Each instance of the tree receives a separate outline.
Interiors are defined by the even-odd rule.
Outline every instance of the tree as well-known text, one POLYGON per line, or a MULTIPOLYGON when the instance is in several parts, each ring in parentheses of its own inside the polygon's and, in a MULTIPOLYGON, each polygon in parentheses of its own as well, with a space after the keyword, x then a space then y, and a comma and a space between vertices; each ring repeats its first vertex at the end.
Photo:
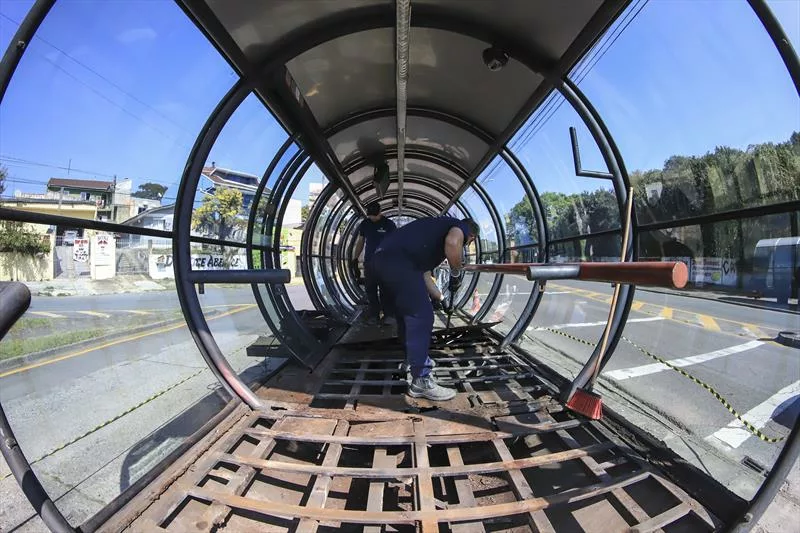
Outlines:
POLYGON ((235 231, 244 227, 245 223, 239 216, 242 209, 243 197, 241 192, 235 189, 218 188, 214 194, 208 194, 203 198, 201 206, 195 209, 192 216, 192 229, 206 234, 215 236, 223 240, 227 239, 232 236, 235 231))
POLYGON ((309 214, 310 210, 310 206, 311 205, 307 204, 301 207, 301 222, 304 223, 307 221, 309 214))
MULTIPOLYGON (((0 252, 9 252, 18 253, 26 255, 35 255, 48 253, 50 249, 49 242, 44 239, 42 235, 25 228, 24 223, 4 220, 0 222, 0 252)), ((5 182, 7 178, 7 171, 5 167, 0 167, 0 196, 5 190, 5 182)))
POLYGON ((161 200, 164 196, 168 188, 160 184, 151 182, 147 182, 138 186, 138 190, 131 195, 135 197, 156 200, 161 200))

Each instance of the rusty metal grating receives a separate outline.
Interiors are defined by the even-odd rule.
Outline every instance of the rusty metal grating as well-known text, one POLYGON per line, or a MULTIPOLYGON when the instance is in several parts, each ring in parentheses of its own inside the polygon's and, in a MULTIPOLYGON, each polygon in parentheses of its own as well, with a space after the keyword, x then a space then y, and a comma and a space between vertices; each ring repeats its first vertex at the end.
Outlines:
POLYGON ((605 437, 593 424, 574 418, 546 393, 529 368, 512 354, 497 352, 490 339, 439 339, 433 351, 438 379, 457 381, 460 392, 452 406, 433 406, 395 393, 404 378, 397 347, 364 344, 335 350, 324 368, 319 369, 312 401, 306 405, 283 403, 270 410, 248 413, 129 526, 132 531, 281 531, 304 532, 349 531, 379 532, 422 531, 482 532, 487 531, 711 531, 719 522, 698 503, 630 451, 605 437), (318 398, 344 403, 338 407, 313 407, 318 398))

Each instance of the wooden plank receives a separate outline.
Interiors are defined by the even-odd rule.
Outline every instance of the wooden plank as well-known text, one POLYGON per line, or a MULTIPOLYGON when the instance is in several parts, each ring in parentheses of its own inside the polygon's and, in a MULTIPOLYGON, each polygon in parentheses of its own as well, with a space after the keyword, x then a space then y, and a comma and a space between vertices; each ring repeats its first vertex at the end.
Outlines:
MULTIPOLYGON (((426 439, 424 424, 421 420, 414 420, 414 461, 417 472, 414 486, 418 504, 416 509, 422 513, 436 511, 432 479, 428 453, 428 445, 426 439)), ((422 533, 438 533, 438 526, 437 521, 429 516, 422 516, 420 526, 422 533)))
POLYGON ((613 447, 614 443, 604 442, 576 449, 512 460, 513 461, 473 464, 456 467, 451 466, 423 468, 419 467, 378 469, 358 467, 332 467, 299 463, 290 463, 229 454, 221 454, 219 459, 235 464, 282 472, 302 473, 312 475, 345 476, 349 477, 379 479, 384 478, 402 478, 410 476, 425 475, 437 477, 472 474, 480 474, 504 471, 510 469, 518 469, 531 468, 578 459, 583 456, 608 450, 613 447))
MULTIPOLYGON (((204 513, 202 519, 195 526, 198 531, 210 532, 216 529, 220 525, 224 524, 232 510, 227 506, 214 502, 209 507, 204 513)), ((250 485, 257 473, 256 469, 252 467, 243 467, 230 476, 230 482, 224 487, 233 494, 241 496, 250 485)), ((268 456, 277 444, 277 440, 270 438, 266 438, 261 440, 252 453, 253 457, 264 459, 268 456)), ((273 424, 279 428, 284 425, 288 425, 286 419, 282 419, 273 424)))
MULTIPOLYGON (((428 444, 462 444, 470 442, 487 442, 497 439, 508 439, 515 437, 547 433, 561 429, 568 429, 580 426, 582 422, 578 419, 561 422, 554 422, 520 423, 516 425, 506 419, 511 417, 503 417, 503 425, 508 431, 482 431, 475 433, 447 434, 443 435, 428 435, 428 444)), ((414 441, 411 435, 385 436, 321 435, 300 435, 296 433, 271 429, 251 428, 244 433, 259 438, 273 438, 283 440, 310 442, 316 442, 324 444, 336 443, 351 446, 396 446, 409 445, 414 441)))
POLYGON ((585 500, 604 494, 616 488, 625 486, 645 479, 651 475, 648 471, 639 471, 619 478, 610 483, 600 483, 579 489, 571 489, 554 495, 513 502, 468 508, 458 508, 422 511, 358 511, 322 508, 316 509, 270 501, 256 500, 198 487, 187 487, 188 493, 194 497, 223 503, 233 508, 246 510, 267 515, 292 519, 300 517, 324 521, 367 524, 413 524, 425 520, 433 520, 439 522, 464 521, 474 521, 497 517, 523 514, 556 506, 585 500))
MULTIPOLYGON (((474 508, 477 504, 467 476, 453 478, 460 507, 474 508)), ((450 524, 451 533, 484 533, 485 529, 482 523, 477 522, 471 523, 458 523, 450 524)), ((448 462, 452 466, 463 466, 463 459, 459 447, 456 445, 447 447, 448 462)))
MULTIPOLYGON (((305 507, 314 508, 323 508, 327 500, 332 480, 332 476, 316 476, 316 478, 308 500, 305 507)), ((337 443, 333 443, 328 445, 323 461, 323 465, 327 467, 336 467, 341 457, 342 449, 342 445, 337 443)), ((319 525, 318 521, 310 520, 302 520, 296 529, 296 533, 315 533, 319 525)), ((341 436, 346 435, 349 429, 349 423, 340 419, 334 431, 334 435, 341 436)))
MULTIPOLYGON (((520 373, 504 375, 456 378, 452 380, 437 379, 437 382, 442 385, 456 385, 462 383, 469 383, 478 382, 482 383, 500 381, 508 381, 535 377, 536 373, 528 372, 526 373, 520 373)), ((338 386, 353 385, 358 387, 359 392, 362 385, 372 386, 397 385, 403 382, 400 380, 379 380, 357 379, 334 379, 325 381, 325 385, 332 386, 338 386)), ((455 369, 450 372, 461 372, 461 369, 455 369)), ((353 397, 353 391, 345 396, 353 397)))
MULTIPOLYGON (((476 365, 458 366, 438 366, 433 369, 434 374, 442 374, 459 373, 463 371, 488 370, 495 370, 513 368, 523 368, 523 365, 517 364, 492 364, 480 366, 476 365)), ((342 369, 340 368, 332 370, 330 374, 356 374, 363 373, 364 375, 371 374, 381 374, 385 375, 400 374, 406 374, 403 370, 399 368, 357 369, 342 369)))
POLYGON ((686 503, 680 503, 680 504, 658 515, 640 523, 630 529, 630 533, 649 533, 660 530, 661 528, 670 524, 680 519, 692 511, 692 507, 686 503))
MULTIPOLYGON (((375 482, 371 482, 368 491, 367 512, 383 511, 383 504, 385 485, 385 481, 381 480, 375 482)), ((378 446, 374 451, 373 458, 373 468, 388 468, 396 466, 396 458, 388 456, 386 449, 378 446)), ((381 533, 383 525, 370 525, 364 527, 364 533, 381 533)))
MULTIPOLYGON (((511 469, 507 471, 510 480, 512 488, 517 498, 521 500, 525 500, 534 498, 534 494, 532 489, 525 478, 523 473, 518 469, 511 469)), ((537 532, 546 533, 555 533, 554 528, 542 510, 537 510, 527 514, 530 526, 537 532)), ((513 455, 511 454, 503 440, 497 439, 492 442, 499 459, 505 463, 509 463, 514 461, 513 455)))
MULTIPOLYGON (((643 522, 649 520, 650 516, 624 489, 619 488, 610 492, 614 498, 639 522, 643 522)), ((582 457, 581 460, 586 468, 600 481, 607 481, 612 478, 604 466, 601 466, 593 457, 582 457)), ((566 430, 562 429, 554 432, 565 444, 571 448, 581 447, 580 445, 566 430)), ((543 422, 556 422, 549 413, 542 413, 536 417, 543 422)))

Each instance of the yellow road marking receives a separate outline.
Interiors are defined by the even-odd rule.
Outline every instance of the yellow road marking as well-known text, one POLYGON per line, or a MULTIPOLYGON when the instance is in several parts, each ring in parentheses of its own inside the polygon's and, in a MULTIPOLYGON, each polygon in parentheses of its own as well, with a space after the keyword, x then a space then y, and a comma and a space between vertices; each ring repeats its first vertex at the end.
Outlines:
POLYGON ((78 311, 78 313, 93 316, 104 318, 110 318, 111 316, 110 314, 93 311, 78 311))
POLYGON ((755 337, 760 339, 765 338, 772 338, 757 326, 752 324, 746 324, 742 326, 744 329, 754 335, 755 337))
POLYGON ((718 332, 722 332, 720 327, 714 318, 708 315, 701 314, 697 314, 698 319, 704 328, 718 332))
POLYGON ((30 313, 38 316, 42 316, 50 318, 67 318, 63 315, 62 315, 54 313, 41 311, 31 311, 30 313))
MULTIPOLYGON (((677 311, 698 317, 698 322, 677 318, 673 316, 675 309, 654 303, 634 302, 632 306, 633 309, 652 316, 660 316, 672 321, 704 328, 726 335, 737 337, 741 337, 741 333, 735 333, 728 331, 724 331, 720 328, 719 323, 730 324, 744 328, 761 338, 771 338, 774 337, 765 331, 771 330, 776 332, 780 329, 768 326, 758 326, 750 323, 746 323, 719 317, 714 317, 689 311, 683 311, 679 309, 677 311), (645 305, 658 310, 659 312, 643 309, 645 305)), ((591 293, 587 297, 597 300, 599 299, 590 295, 603 296, 599 293, 577 289, 567 286, 559 284, 551 283, 550 287, 556 287, 560 290, 577 293, 591 293)), ((777 346, 783 346, 773 341, 764 341, 777 346)))
MULTIPOLYGON (((167 332, 188 326, 184 322, 171 326, 167 326, 143 333, 125 337, 96 346, 77 351, 54 358, 11 370, 0 374, 0 378, 2 378, 50 364, 79 356, 98 350, 149 336, 167 332)), ((209 321, 227 316, 256 307, 256 304, 243 304, 240 308, 232 310, 210 318, 205 320, 209 321)))

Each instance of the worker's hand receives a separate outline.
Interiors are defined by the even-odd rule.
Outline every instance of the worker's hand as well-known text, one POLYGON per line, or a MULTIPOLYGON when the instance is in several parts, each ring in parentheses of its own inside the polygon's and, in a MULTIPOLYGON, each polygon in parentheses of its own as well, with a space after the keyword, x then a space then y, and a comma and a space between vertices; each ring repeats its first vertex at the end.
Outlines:
POLYGON ((450 274, 449 283, 449 287, 451 295, 455 295, 460 287, 464 276, 463 270, 451 270, 450 274))
POLYGON ((356 280, 360 279, 361 277, 361 273, 357 259, 352 259, 350 262, 350 266, 352 270, 354 276, 356 280))
POLYGON ((434 310, 442 310, 444 306, 442 300, 435 298, 431 297, 431 299, 432 305, 434 310))

